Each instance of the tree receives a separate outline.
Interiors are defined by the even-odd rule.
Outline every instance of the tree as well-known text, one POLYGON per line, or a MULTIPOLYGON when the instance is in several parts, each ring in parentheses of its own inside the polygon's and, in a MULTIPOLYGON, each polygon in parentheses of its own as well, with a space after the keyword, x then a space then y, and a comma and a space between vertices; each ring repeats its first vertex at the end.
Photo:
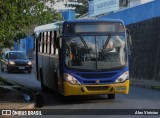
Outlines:
POLYGON ((79 17, 87 13, 88 11, 88 1, 86 0, 81 0, 82 5, 80 5, 76 7, 75 11, 78 15, 76 16, 79 17))
POLYGON ((0 0, 0 27, 0 41, 12 40, 17 34, 25 32, 28 33, 32 32, 30 29, 38 25, 40 25, 56 21, 62 19, 62 16, 53 9, 49 8, 46 4, 46 2, 50 2, 50 4, 54 4, 54 0, 0 0))
POLYGON ((77 15, 76 17, 79 17, 87 13, 88 11, 88 0, 78 0, 78 3, 80 4, 75 4, 69 5, 74 8, 75 8, 75 11, 77 15))

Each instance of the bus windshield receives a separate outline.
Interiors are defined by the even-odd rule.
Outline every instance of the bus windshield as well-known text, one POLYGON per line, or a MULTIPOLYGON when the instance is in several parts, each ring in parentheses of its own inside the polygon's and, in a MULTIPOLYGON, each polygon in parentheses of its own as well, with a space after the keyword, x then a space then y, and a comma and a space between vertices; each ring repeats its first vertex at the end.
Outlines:
POLYGON ((95 70, 112 69, 121 67, 125 66, 127 59, 127 54, 125 40, 125 34, 118 34, 113 33, 115 34, 101 35, 80 35, 65 37, 65 45, 66 43, 65 50, 65 64, 68 68, 77 69, 91 70, 95 70))

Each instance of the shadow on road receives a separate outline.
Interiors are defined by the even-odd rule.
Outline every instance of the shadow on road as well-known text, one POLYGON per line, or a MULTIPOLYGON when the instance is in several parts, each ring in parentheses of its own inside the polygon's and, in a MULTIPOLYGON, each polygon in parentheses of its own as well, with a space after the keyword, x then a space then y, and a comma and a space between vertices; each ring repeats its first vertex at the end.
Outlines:
POLYGON ((107 95, 97 95, 81 96, 74 96, 64 97, 53 91, 49 91, 51 92, 45 93, 42 92, 41 94, 43 98, 44 104, 45 107, 50 106, 69 105, 76 104, 95 103, 100 103, 109 102, 113 101, 113 102, 117 100, 112 100, 108 99, 107 95))

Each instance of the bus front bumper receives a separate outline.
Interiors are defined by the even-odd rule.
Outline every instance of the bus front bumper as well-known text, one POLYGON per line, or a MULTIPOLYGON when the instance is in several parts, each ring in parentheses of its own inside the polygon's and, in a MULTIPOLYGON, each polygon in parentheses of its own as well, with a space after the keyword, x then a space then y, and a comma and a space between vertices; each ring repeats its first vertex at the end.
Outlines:
POLYGON ((64 82, 64 96, 80 95, 96 95, 111 94, 119 93, 122 94, 128 94, 129 90, 129 86, 130 80, 126 80, 126 81, 122 83, 106 84, 89 85, 74 85, 67 82, 64 82))

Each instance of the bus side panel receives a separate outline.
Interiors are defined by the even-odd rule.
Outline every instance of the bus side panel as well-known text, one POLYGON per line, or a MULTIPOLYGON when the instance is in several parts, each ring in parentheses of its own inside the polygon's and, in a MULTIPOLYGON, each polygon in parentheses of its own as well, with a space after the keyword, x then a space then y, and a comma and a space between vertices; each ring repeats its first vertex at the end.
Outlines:
POLYGON ((42 56, 43 60, 42 64, 43 63, 42 67, 43 77, 43 82, 48 88, 50 85, 50 74, 49 61, 49 55, 47 54, 43 54, 43 58, 42 56))
MULTIPOLYGON (((40 77, 40 71, 39 73, 40 69, 41 67, 42 69, 43 64, 43 55, 40 53, 38 53, 38 69, 37 70, 40 77)), ((41 81, 40 78, 39 76, 39 81, 41 81)))
POLYGON ((50 69, 49 73, 50 71, 50 88, 51 88, 56 91, 58 92, 57 89, 57 80, 56 76, 57 78, 56 74, 59 63, 59 59, 58 56, 54 55, 50 55, 50 62, 49 63, 50 69))
POLYGON ((33 70, 36 76, 36 79, 40 81, 41 81, 39 75, 40 75, 39 71, 42 66, 43 62, 42 64, 43 60, 42 62, 43 57, 42 59, 42 54, 39 54, 39 52, 37 58, 39 59, 36 59, 36 54, 34 52, 34 57, 33 66, 33 70), (38 60, 38 64, 37 61, 36 60, 38 60))
POLYGON ((55 71, 58 66, 58 57, 44 54, 43 59, 43 68, 42 66, 43 74, 43 80, 45 85, 50 88, 54 90, 56 90, 56 86, 57 82, 56 84, 57 81, 56 80, 55 71))

